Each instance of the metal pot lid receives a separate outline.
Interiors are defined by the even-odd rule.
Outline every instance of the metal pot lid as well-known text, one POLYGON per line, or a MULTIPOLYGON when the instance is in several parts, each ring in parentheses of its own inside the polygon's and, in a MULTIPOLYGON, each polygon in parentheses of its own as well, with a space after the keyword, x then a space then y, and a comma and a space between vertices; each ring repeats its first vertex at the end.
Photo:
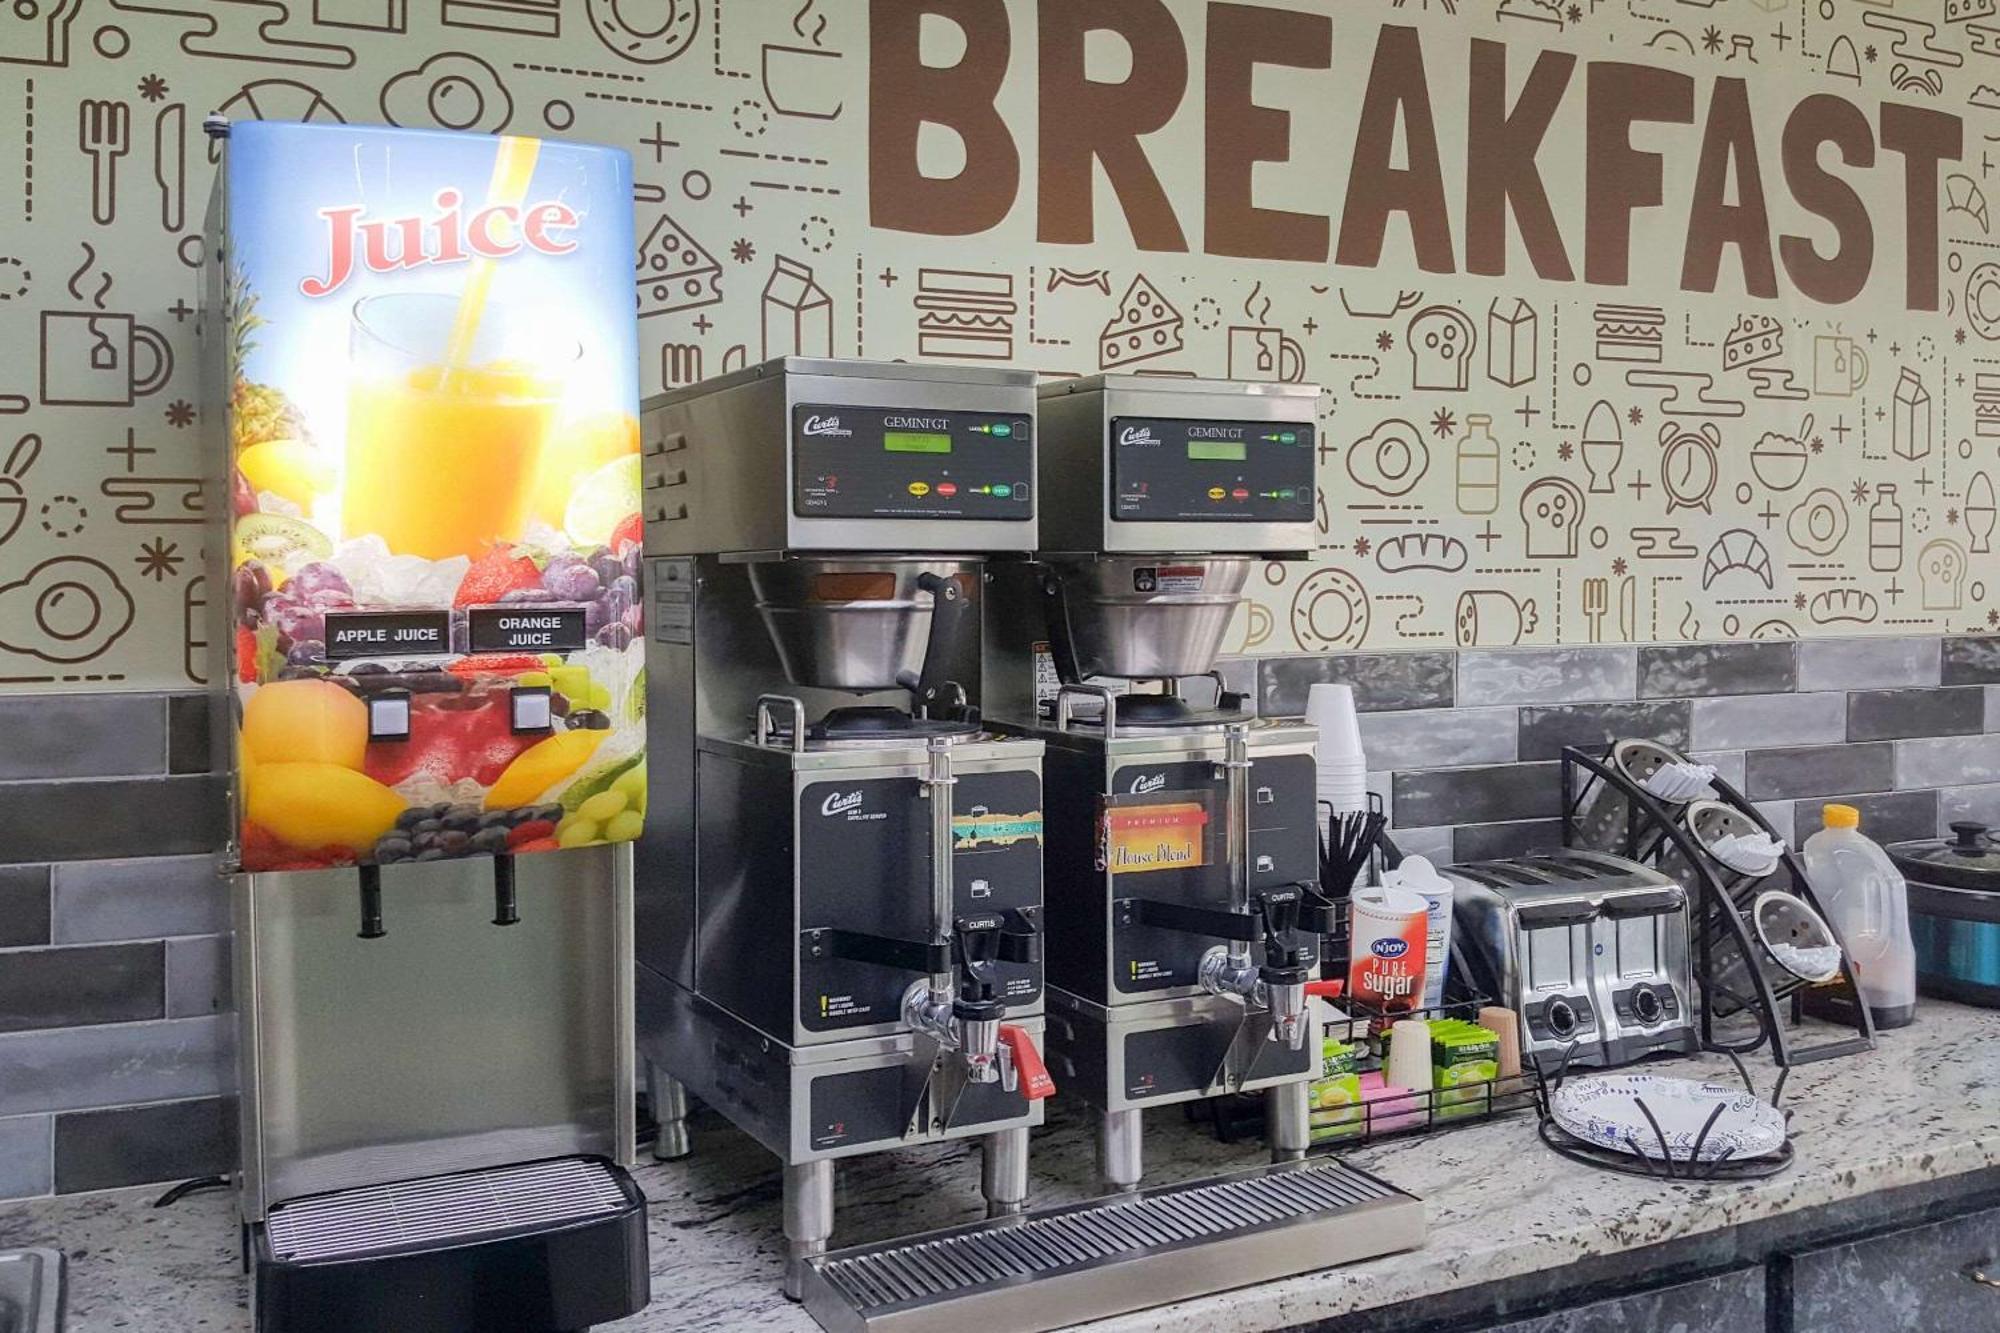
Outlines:
POLYGON ((1947 840, 1916 840, 1892 844, 1886 849, 1892 860, 1907 878, 1944 886, 1994 891, 2000 891, 2000 847, 1983 823, 1960 821, 1949 826, 1954 836, 1947 840))

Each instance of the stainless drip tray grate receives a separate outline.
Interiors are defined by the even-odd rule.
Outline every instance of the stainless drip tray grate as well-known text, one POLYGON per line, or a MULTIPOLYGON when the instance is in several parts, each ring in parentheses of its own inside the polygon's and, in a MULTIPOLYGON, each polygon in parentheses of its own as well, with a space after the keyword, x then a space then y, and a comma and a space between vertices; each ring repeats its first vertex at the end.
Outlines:
POLYGON ((1291 1164, 836 1252, 808 1261, 803 1298, 808 1311, 828 1330, 959 1330, 974 1325, 983 1333, 1033 1333, 1420 1246, 1425 1232, 1422 1202, 1340 1162, 1326 1160, 1291 1164))
POLYGON ((269 1211, 266 1239, 273 1256, 282 1261, 313 1261, 460 1240, 523 1228, 546 1227, 618 1213, 631 1203, 612 1167, 595 1159, 565 1158, 391 1183, 289 1201, 269 1211))

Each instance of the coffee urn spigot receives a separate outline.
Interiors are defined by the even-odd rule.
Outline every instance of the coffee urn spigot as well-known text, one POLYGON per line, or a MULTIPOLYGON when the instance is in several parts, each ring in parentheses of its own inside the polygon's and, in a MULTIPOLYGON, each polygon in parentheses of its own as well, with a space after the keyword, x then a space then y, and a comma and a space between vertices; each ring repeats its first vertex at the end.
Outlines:
POLYGON ((1300 923, 1302 899, 1298 891, 1260 894, 1259 905, 1264 933, 1264 961, 1259 970, 1259 980, 1271 1015, 1272 1039, 1295 1051, 1302 1047, 1308 1028, 1306 998, 1312 952, 1300 923))
POLYGON ((1331 906, 1316 898, 1309 904, 1305 888, 1261 891, 1254 900, 1254 911, 1263 944, 1263 963, 1253 963, 1242 950, 1219 945, 1203 955, 1198 972, 1199 983, 1209 994, 1230 995, 1266 1006, 1271 1019, 1270 1039, 1296 1051, 1303 1046, 1309 1027, 1306 1002, 1313 952, 1308 934, 1326 932, 1323 917, 1332 916, 1331 906), (1303 919, 1308 909, 1314 913, 1315 923, 1309 931, 1303 919))
POLYGON ((968 1083, 999 1083, 1009 1092, 1017 1090, 1025 1031, 1005 1029, 1006 1005, 1000 997, 999 961, 1030 963, 1040 960, 1040 938, 1031 913, 1009 912, 958 918, 954 923, 952 949, 955 985, 949 990, 921 980, 905 991, 903 1020, 961 1058, 968 1083))

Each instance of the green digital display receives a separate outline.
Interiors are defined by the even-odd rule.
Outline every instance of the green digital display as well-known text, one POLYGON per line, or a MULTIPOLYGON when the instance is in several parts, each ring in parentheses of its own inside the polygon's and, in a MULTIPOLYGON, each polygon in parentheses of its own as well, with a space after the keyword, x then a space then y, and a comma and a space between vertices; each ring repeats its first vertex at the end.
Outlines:
POLYGON ((1187 447, 1189 459, 1193 461, 1218 461, 1241 462, 1247 460, 1247 446, 1245 441, 1240 440, 1189 440, 1187 447))
POLYGON ((953 442, 950 434, 892 431, 884 433, 883 442, 886 451, 895 453, 948 454, 952 452, 953 442))

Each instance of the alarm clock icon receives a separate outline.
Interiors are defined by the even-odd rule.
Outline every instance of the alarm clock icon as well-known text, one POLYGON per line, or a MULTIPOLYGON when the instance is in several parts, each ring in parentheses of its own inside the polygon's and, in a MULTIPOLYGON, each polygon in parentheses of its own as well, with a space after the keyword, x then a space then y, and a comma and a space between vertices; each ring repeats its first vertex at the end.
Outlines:
POLYGON ((1679 509, 1699 509, 1712 515, 1711 500, 1719 479, 1718 451, 1721 444, 1720 432, 1713 423, 1703 423, 1697 430, 1686 430, 1673 422, 1662 426, 1660 437, 1663 450, 1661 464, 1662 485, 1668 497, 1668 515, 1679 509))

